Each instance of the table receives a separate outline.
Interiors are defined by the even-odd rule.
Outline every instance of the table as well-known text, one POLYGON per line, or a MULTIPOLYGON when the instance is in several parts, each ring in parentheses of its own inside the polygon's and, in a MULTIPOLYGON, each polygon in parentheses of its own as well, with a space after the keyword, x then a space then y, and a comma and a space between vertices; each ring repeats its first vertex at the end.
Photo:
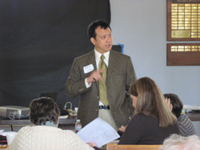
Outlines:
MULTIPOLYGON (((13 130, 13 126, 16 125, 24 126, 29 125, 33 125, 28 119, 20 120, 13 120, 3 119, 1 120, 0 121, 0 125, 10 125, 11 129, 12 132, 13 130)), ((59 123, 58 127, 62 129, 67 129, 74 130, 74 127, 76 122, 76 118, 74 117, 75 118, 60 119, 59 118, 59 123)))
MULTIPOLYGON (((13 126, 16 125, 24 126, 29 125, 33 125, 28 119, 20 120, 16 120, 4 119, 0 119, 0 125, 10 125, 11 127, 12 132, 13 130, 13 126)), ((74 130, 74 128, 76 121, 76 117, 70 117, 66 119, 59 119, 59 123, 58 127, 62 129, 65 129, 74 130)), ((196 113, 192 112, 193 113, 186 113, 186 114, 191 120, 192 121, 200 121, 200 113, 196 113)))
POLYGON ((200 121, 200 113, 190 112, 192 113, 186 113, 186 114, 191 120, 192 121, 200 121))

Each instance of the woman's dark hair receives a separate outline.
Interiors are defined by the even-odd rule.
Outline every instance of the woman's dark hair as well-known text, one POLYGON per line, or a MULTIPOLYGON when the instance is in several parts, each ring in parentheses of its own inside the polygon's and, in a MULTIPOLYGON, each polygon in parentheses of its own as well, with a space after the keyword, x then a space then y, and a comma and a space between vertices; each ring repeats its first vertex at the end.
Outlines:
POLYGON ((183 106, 183 105, 180 99, 176 94, 171 93, 168 93, 164 94, 165 99, 166 98, 169 98, 171 103, 173 107, 172 109, 172 113, 178 118, 181 114, 183 106))
POLYGON ((30 108, 30 120, 33 124, 38 125, 44 124, 45 125, 47 120, 48 121, 52 122, 57 125, 58 120, 59 115, 60 117, 60 111, 57 104, 56 104, 52 98, 46 97, 42 97, 32 100, 29 106, 30 108))
POLYGON ((93 22, 89 25, 87 30, 89 39, 92 37, 95 39, 96 39, 96 31, 95 33, 96 28, 100 26, 101 28, 105 29, 110 28, 111 31, 111 28, 107 22, 102 20, 97 20, 93 22))

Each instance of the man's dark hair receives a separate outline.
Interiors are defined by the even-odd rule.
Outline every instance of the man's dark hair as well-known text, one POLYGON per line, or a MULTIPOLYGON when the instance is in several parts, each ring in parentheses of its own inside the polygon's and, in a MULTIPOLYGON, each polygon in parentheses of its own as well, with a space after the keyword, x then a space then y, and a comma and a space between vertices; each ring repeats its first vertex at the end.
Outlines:
POLYGON ((88 27, 87 31, 89 39, 92 37, 95 39, 96 39, 96 31, 95 33, 96 28, 100 26, 101 28, 105 29, 110 28, 111 31, 111 28, 107 22, 102 20, 97 20, 95 21, 94 21, 91 23, 90 24, 88 27))
POLYGON ((177 95, 172 93, 167 93, 169 94, 164 94, 165 99, 166 98, 169 98, 173 107, 172 112, 177 118, 180 116, 182 111, 183 105, 180 99, 177 95))
POLYGON ((46 97, 42 97, 32 100, 29 106, 30 108, 30 120, 33 124, 38 125, 44 124, 45 125, 47 120, 48 121, 52 122, 57 125, 58 118, 60 115, 60 111, 57 104, 56 104, 52 98, 46 97))

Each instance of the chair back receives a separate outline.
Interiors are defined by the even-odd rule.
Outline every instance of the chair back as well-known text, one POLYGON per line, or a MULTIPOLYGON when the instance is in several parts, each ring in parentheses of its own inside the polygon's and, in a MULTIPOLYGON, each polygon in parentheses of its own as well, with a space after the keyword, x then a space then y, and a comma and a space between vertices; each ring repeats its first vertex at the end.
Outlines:
POLYGON ((115 148, 116 144, 112 143, 108 143, 106 146, 106 150, 115 150, 115 148))
POLYGON ((159 150, 159 147, 162 145, 117 145, 112 143, 108 143, 107 146, 107 150, 159 150))

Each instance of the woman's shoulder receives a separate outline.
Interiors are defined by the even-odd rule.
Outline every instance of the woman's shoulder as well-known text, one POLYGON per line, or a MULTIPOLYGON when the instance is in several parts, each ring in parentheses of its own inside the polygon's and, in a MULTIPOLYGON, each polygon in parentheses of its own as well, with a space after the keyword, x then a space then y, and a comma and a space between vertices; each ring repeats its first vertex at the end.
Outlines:
POLYGON ((178 120, 178 124, 180 125, 181 124, 192 124, 192 122, 189 117, 185 114, 181 114, 183 115, 179 116, 177 120, 178 120))
POLYGON ((185 122, 188 121, 186 122, 191 121, 187 115, 186 114, 182 114, 182 115, 178 117, 178 122, 185 122))
POLYGON ((147 122, 152 121, 156 121, 157 123, 158 119, 158 118, 154 116, 150 116, 143 113, 139 113, 135 115, 134 116, 132 120, 133 121, 147 122))
POLYGON ((138 113, 134 115, 133 118, 136 118, 145 117, 145 114, 141 113, 138 113))
POLYGON ((50 126, 42 126, 38 125, 36 126, 27 126, 23 127, 19 130, 19 134, 21 132, 42 132, 55 131, 59 131, 62 129, 50 126))
POLYGON ((76 135, 74 131, 70 130, 62 130, 63 133, 71 134, 72 135, 76 135))
POLYGON ((139 113, 133 116, 135 117, 132 118, 156 118, 156 117, 144 114, 145 113, 139 113))
POLYGON ((182 114, 177 118, 189 118, 186 114, 182 114))

